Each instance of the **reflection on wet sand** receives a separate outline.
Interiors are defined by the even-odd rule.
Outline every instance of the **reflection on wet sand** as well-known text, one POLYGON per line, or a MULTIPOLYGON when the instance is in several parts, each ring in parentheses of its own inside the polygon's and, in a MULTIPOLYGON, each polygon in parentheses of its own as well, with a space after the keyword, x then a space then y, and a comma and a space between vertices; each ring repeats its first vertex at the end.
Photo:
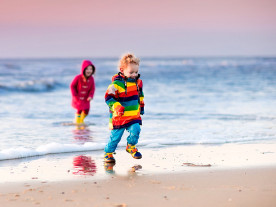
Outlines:
MULTIPOLYGON (((115 170, 114 169, 115 163, 104 163, 104 168, 107 173, 111 174, 115 174, 115 170)), ((133 173, 134 173, 139 170, 143 168, 142 167, 141 165, 135 165, 131 167, 128 172, 133 173)))
POLYGON ((107 173, 111 174, 115 174, 115 172, 113 168, 115 165, 115 163, 106 163, 105 161, 104 166, 104 168, 107 173))
POLYGON ((96 174, 97 170, 97 168, 94 160, 90 159, 92 158, 87 156, 81 155, 78 156, 73 158, 73 163, 74 169, 73 174, 78 175, 87 175, 94 176, 96 174))
MULTIPOLYGON (((94 160, 92 160, 90 156, 89 156, 80 155, 73 158, 73 163, 74 169, 73 174, 78 175, 87 175, 94 176, 97 171, 97 169, 96 164, 94 160)), ((92 140, 91 132, 87 125, 77 125, 75 129, 71 132, 73 132, 73 137, 78 143, 79 144, 84 144, 87 142, 91 142, 92 140)))
POLYGON ((87 127, 89 126, 81 125, 80 126, 76 126, 76 127, 73 131, 72 129, 73 134, 73 138, 80 144, 84 144, 86 142, 91 142, 93 137, 91 136, 91 132, 89 128, 87 127))

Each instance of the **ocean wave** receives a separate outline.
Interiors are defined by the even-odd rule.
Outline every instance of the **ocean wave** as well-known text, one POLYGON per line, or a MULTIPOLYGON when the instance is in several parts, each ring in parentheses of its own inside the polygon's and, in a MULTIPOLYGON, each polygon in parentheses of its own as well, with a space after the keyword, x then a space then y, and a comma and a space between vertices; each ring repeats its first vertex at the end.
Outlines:
POLYGON ((155 113, 153 112, 149 114, 151 115, 150 119, 158 119, 162 118, 171 119, 179 119, 179 117, 187 119, 191 119, 196 120, 196 119, 201 120, 216 120, 231 121, 235 120, 244 121, 250 121, 263 120, 272 121, 276 120, 276 117, 272 115, 270 116, 263 116, 243 114, 237 115, 239 114, 206 114, 182 113, 176 112, 178 113, 155 113))
POLYGON ((0 161, 5 160, 19 159, 24 158, 38 156, 42 156, 52 154, 66 153, 73 152, 81 152, 85 151, 102 150, 106 144, 102 143, 98 143, 86 142, 86 143, 82 145, 74 144, 69 144, 51 143, 37 147, 36 149, 29 149, 24 147, 20 147, 12 148, 0 151, 0 161))
POLYGON ((180 58, 152 58, 148 59, 148 58, 143 59, 141 64, 142 66, 151 67, 160 67, 165 66, 163 67, 172 66, 196 66, 198 67, 203 66, 204 68, 209 67, 231 67, 250 66, 254 66, 258 65, 265 66, 263 65, 270 66, 274 66, 276 62, 275 63, 276 58, 258 58, 250 57, 246 58, 246 57, 242 58, 242 57, 238 58, 230 57, 204 57, 184 58, 178 57, 180 58))
POLYGON ((45 80, 32 80, 10 84, 5 84, 7 85, 0 84, 0 90, 5 91, 14 91, 33 92, 44 92, 53 90, 58 87, 62 86, 62 84, 52 79, 49 79, 45 80))
MULTIPOLYGON (((24 147, 18 147, 6 149, 0 151, 0 161, 20 159, 55 154, 71 153, 78 152, 97 151, 101 150, 103 154, 103 151, 106 144, 105 142, 96 143, 92 142, 87 142, 82 145, 73 143, 69 144, 64 144, 53 142, 48 144, 39 146, 37 148, 33 149, 28 148, 24 147)), ((275 139, 268 138, 254 139, 250 138, 246 139, 242 138, 238 138, 235 140, 216 139, 214 140, 183 140, 182 138, 174 141, 170 140, 157 139, 153 140, 141 140, 139 143, 139 147, 146 148, 160 148, 173 146, 194 145, 201 145, 205 146, 212 145, 220 145, 232 143, 255 143, 267 141, 275 141, 275 139)), ((122 142, 118 144, 118 149, 124 149, 126 144, 122 142)))
POLYGON ((11 70, 17 70, 21 69, 21 66, 17 64, 9 63, 4 63, 3 66, 8 69, 11 70))
MULTIPOLYGON (((53 154, 61 154, 66 153, 81 152, 103 150, 106 144, 107 143, 99 143, 87 142, 82 145, 76 144, 65 144, 57 143, 53 142, 45 145, 38 146, 37 148, 33 149, 28 148, 24 147, 19 147, 11 148, 0 151, 0 161, 20 159, 34 157, 39 156, 43 156, 53 154)), ((147 140, 141 141, 139 144, 140 147, 149 148, 157 148, 176 145, 188 145, 199 144, 197 143, 192 143, 180 141, 171 142, 169 141, 165 141, 160 139, 155 141, 147 140)), ((125 148, 125 144, 123 143, 119 143, 118 145, 118 149, 121 148, 125 148)))
MULTIPOLYGON (((43 156, 53 154, 71 153, 76 152, 81 152, 103 150, 106 144, 107 143, 99 143, 87 142, 82 145, 78 144, 64 144, 53 142, 48 144, 39 146, 37 148, 33 149, 28 148, 24 147, 19 147, 11 148, 0 151, 0 161, 26 158, 38 156, 43 156)), ((161 140, 154 140, 156 141, 148 140, 144 140, 138 143, 141 148, 142 146, 146 148, 153 148, 164 147, 172 145, 177 145, 198 144, 196 143, 191 143, 180 141, 173 142, 169 141, 165 141, 160 139, 161 140)), ((125 148, 125 143, 119 143, 118 145, 118 149, 121 148, 125 148)))

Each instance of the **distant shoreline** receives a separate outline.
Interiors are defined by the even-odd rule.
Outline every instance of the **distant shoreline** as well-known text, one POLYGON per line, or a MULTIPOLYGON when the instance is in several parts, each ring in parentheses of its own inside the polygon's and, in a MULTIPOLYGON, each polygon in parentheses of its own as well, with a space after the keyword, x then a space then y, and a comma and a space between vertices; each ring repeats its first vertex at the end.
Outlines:
MULTIPOLYGON (((199 56, 189 56, 169 55, 167 56, 139 56, 140 58, 145 60, 148 59, 195 59, 208 58, 212 59, 212 58, 216 59, 217 58, 276 58, 276 55, 228 55, 230 56, 225 55, 221 55, 203 56, 205 55, 199 56)), ((68 56, 61 57, 63 56, 57 57, 52 56, 46 57, 32 57, 28 56, 30 57, 0 57, 0 60, 13 60, 17 59, 24 60, 66 60, 70 59, 74 60, 91 59, 103 59, 118 60, 118 57, 116 56, 79 56, 66 57, 68 56)))

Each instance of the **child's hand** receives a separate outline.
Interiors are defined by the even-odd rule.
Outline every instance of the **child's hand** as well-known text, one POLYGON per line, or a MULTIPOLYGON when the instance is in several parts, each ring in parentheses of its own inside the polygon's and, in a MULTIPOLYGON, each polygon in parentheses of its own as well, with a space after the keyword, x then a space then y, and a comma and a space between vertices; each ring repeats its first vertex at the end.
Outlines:
POLYGON ((88 96, 87 101, 91 101, 92 99, 93 98, 89 97, 88 96))
POLYGON ((118 116, 122 116, 124 113, 124 107, 122 106, 117 106, 115 110, 115 112, 116 112, 118 116))

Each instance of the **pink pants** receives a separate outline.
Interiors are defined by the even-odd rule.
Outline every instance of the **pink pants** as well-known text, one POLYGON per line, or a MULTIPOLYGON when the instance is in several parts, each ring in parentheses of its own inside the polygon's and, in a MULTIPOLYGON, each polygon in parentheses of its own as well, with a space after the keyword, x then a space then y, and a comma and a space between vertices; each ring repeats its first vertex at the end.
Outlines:
POLYGON ((82 114, 80 113, 84 112, 84 114, 88 115, 89 111, 89 109, 85 109, 87 110, 77 110, 77 114, 82 114))

